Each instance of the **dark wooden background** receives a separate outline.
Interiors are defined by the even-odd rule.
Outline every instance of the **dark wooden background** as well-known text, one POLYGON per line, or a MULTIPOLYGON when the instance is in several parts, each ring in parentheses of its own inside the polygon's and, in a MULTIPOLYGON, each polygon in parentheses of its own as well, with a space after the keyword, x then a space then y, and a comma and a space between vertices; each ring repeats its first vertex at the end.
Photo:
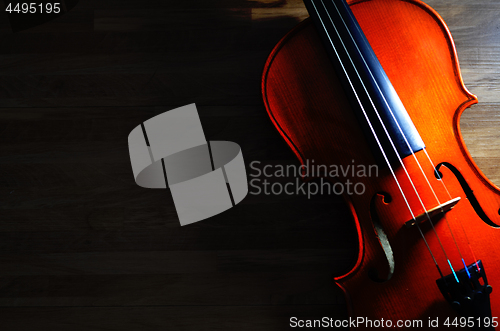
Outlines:
MULTIPOLYGON (((272 164, 297 163, 268 118, 259 94, 262 68, 271 49, 288 30, 308 16, 300 0, 185 0, 179 1, 81 0, 73 10, 50 22, 14 34, 4 13, 0 15, 0 329, 9 330, 288 330, 289 318, 345 317, 347 313, 342 293, 334 284, 331 276, 347 271, 355 258, 357 243, 349 215, 340 198, 329 196, 314 197, 250 195, 233 209, 199 223, 180 227, 169 191, 140 189, 134 182, 128 154, 127 135, 140 122, 173 108, 196 101, 207 139, 234 141, 240 145, 247 165, 254 160, 272 164)), ((433 0, 428 2, 445 18, 455 39, 465 82, 482 104, 466 111, 461 122, 465 139, 477 163, 493 181, 500 184, 500 133, 500 3, 493 0, 433 0)))

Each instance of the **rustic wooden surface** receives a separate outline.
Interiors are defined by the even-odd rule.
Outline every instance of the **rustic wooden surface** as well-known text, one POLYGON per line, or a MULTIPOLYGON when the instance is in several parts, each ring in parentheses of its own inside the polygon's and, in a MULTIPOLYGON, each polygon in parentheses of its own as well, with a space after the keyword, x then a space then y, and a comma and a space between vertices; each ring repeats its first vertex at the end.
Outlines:
MULTIPOLYGON (((287 330, 290 316, 302 318, 346 317, 343 295, 332 283, 332 275, 348 270, 356 253, 354 230, 341 199, 327 196, 321 197, 249 195, 240 205, 211 219, 180 228, 169 192, 139 188, 132 179, 126 136, 138 123, 172 108, 196 101, 207 139, 236 141, 241 147, 247 164, 254 160, 280 165, 297 162, 269 120, 260 97, 260 77, 266 57, 282 35, 308 15, 300 1, 249 1, 237 0, 141 1, 91 0, 81 1, 72 11, 46 24, 13 34, 5 14, 0 14, 0 315, 1 330, 287 330)), ((465 84, 481 101, 463 114, 461 124, 466 143, 479 166, 496 184, 500 184, 500 147, 499 143, 500 111, 500 3, 493 0, 471 1, 427 1, 445 18, 455 39, 465 84)))

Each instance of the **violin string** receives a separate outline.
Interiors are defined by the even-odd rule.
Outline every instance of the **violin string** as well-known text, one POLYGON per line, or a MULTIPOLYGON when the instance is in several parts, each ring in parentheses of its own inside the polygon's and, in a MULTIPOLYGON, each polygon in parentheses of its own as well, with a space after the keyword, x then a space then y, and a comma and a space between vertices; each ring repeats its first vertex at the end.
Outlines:
MULTIPOLYGON (((347 26, 347 25, 338 8, 335 2, 332 0, 332 4, 333 4, 347 31, 353 43, 357 49, 359 54, 365 65, 374 82, 382 97, 382 98, 387 106, 392 117, 404 139, 405 142, 418 166, 420 171, 422 174, 434 197, 439 205, 442 205, 437 195, 430 182, 421 165, 411 147, 404 132, 400 126, 390 106, 380 88, 380 87, 367 63, 355 40, 347 26)), ((449 223, 447 216, 445 215, 446 224, 451 234, 454 244, 457 249, 461 259, 465 266, 466 267, 464 259, 461 251, 459 247, 454 234, 449 223)), ((392 145, 392 141, 387 131, 386 133, 392 145)), ((380 123, 384 126, 383 122, 379 116, 380 123)), ((422 205, 426 211, 427 210, 423 204, 422 205)), ((369 94, 367 90, 365 89, 367 94, 369 94)), ((334 25, 333 20, 332 21, 332 25, 334 25)), ((397 153, 394 145, 393 147, 397 153)), ((434 230, 434 225, 432 225, 432 226, 434 230)), ((374 106, 375 111, 377 111, 374 106)))
MULTIPOLYGON (((425 205, 420 196, 398 152, 376 107, 354 63, 335 25, 323 1, 324 0, 320 0, 340 41, 358 77, 361 84, 362 85, 380 123, 397 157, 399 162, 407 177, 417 197, 424 212, 432 227, 433 231, 444 254, 444 255, 457 282, 459 282, 446 251, 436 230, 425 205)), ((357 48, 357 45, 340 13, 336 4, 332 1, 332 3, 337 11, 350 35, 352 40, 357 48)), ((361 57, 365 62, 365 60, 358 47, 361 57)), ((415 224, 419 224, 418 223, 414 218, 415 224)), ((370 69, 367 70, 371 73, 370 69)))
MULTIPOLYGON (((432 251, 425 237, 416 221, 415 216, 402 189, 400 184, 391 166, 387 156, 384 151, 379 139, 371 123, 359 97, 355 90, 351 80, 343 63, 330 37, 327 32, 327 36, 338 59, 357 100, 365 118, 367 121, 371 131, 379 147, 384 158, 393 177, 403 198, 410 213, 417 226, 433 260, 442 278, 444 277, 432 251)), ((311 2, 325 31, 327 31, 326 27, 316 6, 312 0, 311 2)), ((324 7, 324 3, 322 2, 322 3, 324 7)))
MULTIPOLYGON (((477 271, 479 272, 480 270, 475 253, 473 249, 466 231, 463 225, 462 219, 459 217, 454 219, 458 219, 458 223, 459 223, 464 234, 469 249, 472 255, 477 271)), ((452 197, 439 171, 435 170, 435 172, 437 175, 439 180, 447 193, 448 197, 452 200, 452 197)), ((435 169, 434 164, 427 151, 427 150, 424 149, 425 154, 432 167, 435 169)), ((462 258, 462 261, 469 276, 470 279, 470 275, 465 262, 462 258)), ((447 218, 445 214, 445 218, 447 222, 447 218)))
MULTIPOLYGON (((361 83, 380 122, 391 145, 395 152, 400 164, 402 167, 418 199, 431 226, 453 274, 457 282, 459 282, 453 267, 434 225, 420 196, 398 152, 376 107, 373 102, 371 97, 347 49, 323 1, 321 0, 323 6, 338 37, 341 42, 348 57, 361 83)), ((367 64, 352 35, 349 30, 347 25, 342 17, 338 8, 334 1, 332 0, 332 2, 343 23, 367 68, 373 78, 373 76, 370 69, 367 64)), ((455 239, 449 223, 448 226, 460 255, 462 256, 461 252, 455 239)), ((434 191, 420 165, 417 160, 419 166, 431 189, 436 197, 434 191)), ((394 119, 400 131, 402 131, 389 105, 388 105, 390 112, 394 119)), ((416 158, 410 146, 410 149, 415 159, 416 158)), ((407 143, 408 144, 407 140, 403 133, 402 133, 407 143)), ((377 82, 374 83, 378 86, 377 82)))
MULTIPOLYGON (((404 140, 419 168, 439 206, 442 205, 434 189, 410 145, 404 132, 400 126, 391 108, 374 77, 372 72, 368 65, 355 40, 347 26, 347 25, 338 8, 334 1, 332 0, 332 2, 344 25, 360 55, 379 92, 388 108, 391 115, 404 139, 404 140)), ((445 221, 449 230, 456 248, 457 248, 459 254, 466 271, 467 271, 467 266, 464 260, 463 256, 450 225, 450 223, 446 214, 444 214, 445 221)), ((477 266, 475 255, 466 232, 460 219, 459 222, 473 257, 477 266)), ((443 180, 440 180, 450 199, 452 198, 450 193, 443 180)), ((424 147, 424 151, 433 169, 435 169, 434 165, 428 154, 426 149, 424 147)), ((444 213, 443 209, 441 208, 442 212, 444 213)), ((436 172, 440 176, 438 172, 436 172)))

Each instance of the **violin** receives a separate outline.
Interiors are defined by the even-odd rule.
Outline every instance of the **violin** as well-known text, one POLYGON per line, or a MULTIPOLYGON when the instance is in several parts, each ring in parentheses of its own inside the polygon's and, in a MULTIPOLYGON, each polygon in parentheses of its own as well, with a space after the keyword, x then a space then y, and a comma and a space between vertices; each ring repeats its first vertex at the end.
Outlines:
POLYGON ((348 273, 335 277, 335 281, 344 291, 350 317, 363 322, 355 327, 430 328, 454 328, 499 329, 500 305, 500 256, 498 249, 500 238, 500 189, 484 176, 468 152, 460 132, 459 121, 462 112, 478 100, 464 87, 453 39, 445 23, 435 10, 418 0, 303 0, 311 16, 292 30, 275 46, 266 63, 262 80, 262 92, 265 106, 272 122, 303 165, 310 164, 343 167, 354 164, 377 165, 376 176, 358 176, 350 170, 333 179, 326 171, 319 176, 336 183, 361 183, 364 188, 362 194, 343 194, 357 229, 359 251, 355 264, 348 273))

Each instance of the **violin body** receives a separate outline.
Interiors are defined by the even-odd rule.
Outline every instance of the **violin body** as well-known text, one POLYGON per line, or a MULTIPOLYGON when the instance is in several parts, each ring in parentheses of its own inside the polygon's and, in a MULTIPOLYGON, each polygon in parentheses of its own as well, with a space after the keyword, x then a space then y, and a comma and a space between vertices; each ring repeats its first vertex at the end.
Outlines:
MULTIPOLYGON (((402 189, 408 192, 406 199, 416 215, 437 206, 436 196, 442 201, 460 197, 460 201, 432 224, 421 222, 421 229, 436 260, 445 275, 451 274, 448 259, 456 270, 463 268, 462 259, 470 263, 481 260, 493 291, 490 296, 491 316, 500 318, 500 231, 496 228, 499 223, 500 190, 481 173, 467 150, 460 132, 459 122, 461 113, 478 99, 464 87, 453 41, 446 25, 434 10, 418 0, 357 0, 348 2, 357 20, 424 142, 432 164, 422 150, 402 160, 405 167, 395 167, 394 171, 402 189), (428 180, 434 191, 428 189, 428 180), (411 174, 411 182, 405 172, 411 174), (436 176, 437 167, 441 176, 436 176), (414 193, 413 186, 420 195, 414 193)), ((345 294, 351 316, 373 319, 422 320, 425 328, 429 318, 439 318, 441 325, 445 318, 459 316, 435 284, 440 275, 421 235, 415 227, 406 227, 404 223, 413 218, 388 167, 380 167, 377 176, 345 176, 334 181, 364 183, 364 194, 343 195, 351 210, 358 234, 359 252, 356 263, 348 273, 334 278, 345 294)), ((365 138, 337 76, 310 19, 307 19, 287 34, 273 50, 266 64, 262 82, 263 97, 269 115, 279 132, 303 164, 310 160, 322 165, 376 164, 365 138)))

